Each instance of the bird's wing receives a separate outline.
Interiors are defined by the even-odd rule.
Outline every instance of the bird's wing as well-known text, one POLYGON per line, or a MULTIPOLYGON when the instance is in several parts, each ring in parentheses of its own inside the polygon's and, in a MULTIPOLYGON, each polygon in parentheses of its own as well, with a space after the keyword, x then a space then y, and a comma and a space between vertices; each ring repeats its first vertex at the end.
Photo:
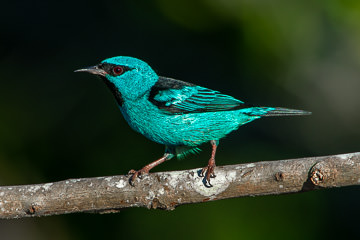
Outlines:
POLYGON ((159 78, 158 82, 153 86, 149 95, 149 101, 168 114, 200 113, 204 112, 229 111, 234 110, 253 107, 245 103, 232 97, 213 90, 170 78, 160 77, 159 78))

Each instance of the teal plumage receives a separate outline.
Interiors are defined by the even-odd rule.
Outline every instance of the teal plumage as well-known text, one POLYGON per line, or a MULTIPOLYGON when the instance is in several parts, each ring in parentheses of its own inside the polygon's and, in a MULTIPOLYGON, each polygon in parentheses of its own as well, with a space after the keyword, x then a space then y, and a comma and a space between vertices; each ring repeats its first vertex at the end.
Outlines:
POLYGON ((254 106, 243 102, 232 97, 213 90, 178 80, 158 76, 147 63, 135 58, 122 56, 107 59, 93 67, 77 70, 77 72, 89 72, 100 76, 109 87, 116 99, 123 116, 132 129, 142 134, 149 139, 166 146, 166 150, 163 157, 138 171, 131 170, 130 182, 134 183, 135 179, 145 173, 155 166, 175 156, 179 157, 199 151, 198 146, 209 141, 214 148, 207 167, 202 170, 202 174, 206 173, 205 181, 210 186, 210 177, 214 177, 215 159, 216 150, 219 140, 242 125, 265 116, 305 115, 310 113, 305 111, 282 108, 254 106))

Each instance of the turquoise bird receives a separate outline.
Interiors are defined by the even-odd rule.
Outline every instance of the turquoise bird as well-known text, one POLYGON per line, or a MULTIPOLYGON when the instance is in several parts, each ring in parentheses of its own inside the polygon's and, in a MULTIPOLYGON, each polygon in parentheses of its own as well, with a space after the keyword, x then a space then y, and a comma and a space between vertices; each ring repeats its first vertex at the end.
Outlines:
POLYGON ((154 167, 174 157, 182 157, 189 153, 195 153, 199 151, 198 145, 209 142, 212 146, 212 152, 207 166, 202 169, 200 176, 204 177, 205 185, 211 186, 210 179, 215 177, 215 157, 219 140, 243 125, 261 117, 300 115, 307 115, 311 112, 277 107, 264 107, 251 105, 220 92, 186 82, 165 77, 158 76, 148 64, 141 60, 131 57, 120 56, 106 59, 96 66, 80 69, 74 72, 86 72, 100 76, 112 92, 125 119, 133 130, 142 134, 150 140, 166 146, 164 155, 159 159, 147 165, 138 171, 130 170, 130 183, 133 185, 136 178, 148 173, 154 167))

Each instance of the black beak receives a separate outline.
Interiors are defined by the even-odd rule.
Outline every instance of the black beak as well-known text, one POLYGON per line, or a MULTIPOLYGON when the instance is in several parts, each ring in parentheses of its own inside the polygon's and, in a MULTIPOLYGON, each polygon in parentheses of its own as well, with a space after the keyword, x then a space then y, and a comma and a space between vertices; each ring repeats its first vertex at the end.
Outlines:
POLYGON ((96 66, 89 67, 81 69, 76 70, 73 72, 87 72, 92 74, 101 76, 105 77, 107 73, 102 69, 100 68, 96 65, 96 66))

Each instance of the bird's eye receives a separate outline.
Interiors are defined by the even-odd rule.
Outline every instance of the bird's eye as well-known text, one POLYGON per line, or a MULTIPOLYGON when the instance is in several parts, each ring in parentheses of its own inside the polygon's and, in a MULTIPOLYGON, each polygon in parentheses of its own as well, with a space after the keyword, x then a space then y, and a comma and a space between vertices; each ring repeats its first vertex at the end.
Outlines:
POLYGON ((124 71, 124 69, 123 68, 119 66, 115 66, 112 70, 115 76, 116 75, 121 75, 124 71))

